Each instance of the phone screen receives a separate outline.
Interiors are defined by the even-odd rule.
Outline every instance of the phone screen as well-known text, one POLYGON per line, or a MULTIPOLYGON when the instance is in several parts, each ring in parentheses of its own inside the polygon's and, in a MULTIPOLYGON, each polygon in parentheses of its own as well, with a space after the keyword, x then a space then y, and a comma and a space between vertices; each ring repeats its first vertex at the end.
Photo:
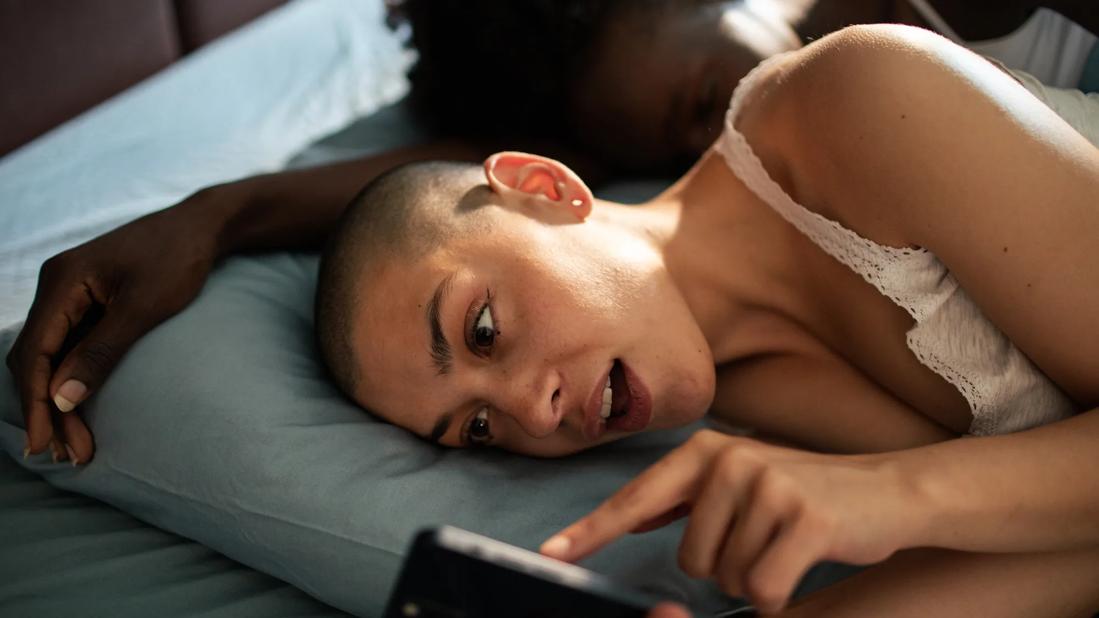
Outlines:
POLYGON ((445 527, 418 534, 384 614, 388 618, 562 618, 582 617, 603 618, 643 618, 657 600, 592 572, 455 528, 445 527))

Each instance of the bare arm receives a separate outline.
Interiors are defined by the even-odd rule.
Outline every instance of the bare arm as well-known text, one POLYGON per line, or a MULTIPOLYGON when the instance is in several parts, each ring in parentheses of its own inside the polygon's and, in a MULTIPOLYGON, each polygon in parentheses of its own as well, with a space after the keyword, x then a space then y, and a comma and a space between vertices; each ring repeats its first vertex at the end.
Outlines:
POLYGON ((783 618, 806 618, 824 616, 831 618, 920 618, 931 615, 941 618, 969 618, 973 616, 995 616, 999 618, 1025 618, 1036 616, 1047 618, 1076 618, 1092 615, 1099 607, 1099 593, 1095 584, 1099 576, 1099 550, 1093 549, 1035 554, 977 554, 930 548, 903 551, 882 563, 797 601, 790 609, 780 614, 783 618))
POLYGON ((338 163, 253 177, 204 189, 183 203, 179 207, 205 211, 211 219, 212 232, 217 232, 219 255, 243 251, 318 247, 337 220, 352 197, 369 181, 392 168, 407 163, 424 160, 455 160, 476 162, 487 154, 483 148, 459 141, 441 141, 392 150, 379 154, 338 163))
POLYGON ((445 160, 478 163, 497 150, 521 148, 544 153, 567 162, 593 185, 603 181, 611 170, 595 158, 553 141, 527 140, 505 143, 489 143, 455 139, 446 139, 399 148, 351 160, 313 167, 256 176, 203 189, 176 207, 187 212, 185 216, 206 221, 209 232, 216 234, 219 257, 237 252, 318 248, 353 196, 370 181, 394 167, 418 161, 445 160))
POLYGON ((928 525, 911 543, 978 551, 1041 551, 1099 544, 1099 402, 1099 331, 1093 324, 1099 312, 1099 278, 1093 246, 1099 235, 1099 151, 1015 82, 978 57, 935 36, 913 29, 881 26, 850 29, 825 40, 782 69, 784 88, 811 89, 814 98, 787 96, 795 123, 812 123, 791 131, 804 136, 790 152, 801 183, 865 236, 926 247, 941 259, 983 311, 1033 362, 1088 412, 1059 423, 1011 435, 946 442, 887 456, 914 482, 928 525))
POLYGON ((49 259, 41 269, 35 299, 21 332, 6 359, 19 391, 27 430, 26 454, 39 453, 50 447, 55 459, 71 459, 74 464, 90 461, 94 451, 94 440, 78 414, 69 413, 97 390, 130 346, 144 334, 185 307, 198 294, 217 258, 240 251, 318 247, 353 195, 371 179, 398 164, 431 158, 476 160, 481 154, 476 147, 454 142, 420 145, 342 163, 250 178, 203 189, 177 205, 143 217, 49 259))
POLYGON ((925 514, 922 525, 908 546, 932 546, 979 552, 1038 552, 1088 547, 1099 548, 1099 443, 1099 410, 1093 410, 1059 422, 1027 431, 995 437, 960 439, 892 454, 890 458, 915 489, 915 502, 925 514))

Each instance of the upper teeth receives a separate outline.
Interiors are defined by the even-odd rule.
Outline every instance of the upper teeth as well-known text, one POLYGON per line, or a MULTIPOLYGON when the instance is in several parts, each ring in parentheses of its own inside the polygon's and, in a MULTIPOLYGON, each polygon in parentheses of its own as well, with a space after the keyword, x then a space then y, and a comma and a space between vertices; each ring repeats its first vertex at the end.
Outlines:
POLYGON ((610 416, 613 394, 611 386, 611 382, 609 374, 602 395, 602 404, 600 412, 601 418, 606 419, 610 416))

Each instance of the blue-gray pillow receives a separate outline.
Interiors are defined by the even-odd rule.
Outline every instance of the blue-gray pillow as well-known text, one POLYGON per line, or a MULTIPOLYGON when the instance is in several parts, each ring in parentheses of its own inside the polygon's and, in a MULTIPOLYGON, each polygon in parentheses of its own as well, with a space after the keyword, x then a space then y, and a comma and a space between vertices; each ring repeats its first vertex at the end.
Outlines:
MULTIPOLYGON (((152 524, 196 540, 243 563, 280 578, 341 609, 366 616, 379 615, 413 533, 423 526, 448 523, 530 548, 586 512, 697 428, 640 436, 565 459, 536 460, 503 453, 450 450, 427 444, 403 430, 376 420, 338 394, 318 362, 313 343, 312 304, 316 265, 315 256, 275 254, 231 259, 216 272, 194 304, 135 344, 100 391, 82 407, 98 443, 95 459, 83 468, 49 463, 47 454, 25 464, 55 485, 101 499, 152 524)), ((651 533, 622 539, 584 564, 704 611, 736 606, 710 583, 687 579, 675 565, 682 523, 651 533)), ((7 453, 22 453, 22 421, 10 374, 0 371, 0 438, 7 453)), ((6 353, 16 334, 13 328, 0 333, 0 351, 6 353)))

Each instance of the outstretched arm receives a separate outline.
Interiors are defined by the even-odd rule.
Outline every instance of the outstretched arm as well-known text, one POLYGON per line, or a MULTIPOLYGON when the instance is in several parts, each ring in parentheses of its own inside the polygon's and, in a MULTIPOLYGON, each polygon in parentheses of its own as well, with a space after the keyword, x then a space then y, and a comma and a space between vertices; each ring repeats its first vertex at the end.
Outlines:
POLYGON ((1096 409, 1053 424, 1013 434, 990 437, 959 439, 885 455, 912 485, 918 497, 911 503, 923 516, 916 519, 922 523, 906 546, 930 546, 978 552, 1038 552, 1099 547, 1099 413, 1096 409))
POLYGON ((23 329, 6 358, 21 399, 27 431, 26 455, 50 448, 55 460, 70 459, 74 464, 88 461, 95 451, 92 436, 74 408, 97 390, 128 348, 145 333, 186 306, 198 294, 217 259, 238 251, 318 247, 353 195, 368 181, 398 164, 425 159, 476 160, 481 153, 475 147, 454 141, 400 149, 364 158, 319 167, 259 176, 203 189, 177 205, 146 216, 49 259, 41 269, 35 298, 23 329))
POLYGON ((815 618, 821 616, 832 618, 920 618, 931 615, 941 618, 968 618, 974 616, 995 616, 999 618, 1027 618, 1035 615, 1050 618, 1075 618, 1092 615, 1099 607, 1099 589, 1094 585, 1099 578, 1099 550, 1093 548, 1036 554, 978 554, 931 548, 904 551, 856 575, 800 599, 780 615, 784 618, 815 618))
POLYGON ((454 141, 440 141, 427 144, 401 148, 357 159, 309 168, 262 175, 206 188, 179 205, 196 211, 195 216, 208 218, 212 231, 217 233, 219 256, 258 250, 308 248, 318 248, 351 199, 366 183, 383 173, 402 164, 426 160, 453 160, 477 162, 488 153, 469 143, 454 141))

